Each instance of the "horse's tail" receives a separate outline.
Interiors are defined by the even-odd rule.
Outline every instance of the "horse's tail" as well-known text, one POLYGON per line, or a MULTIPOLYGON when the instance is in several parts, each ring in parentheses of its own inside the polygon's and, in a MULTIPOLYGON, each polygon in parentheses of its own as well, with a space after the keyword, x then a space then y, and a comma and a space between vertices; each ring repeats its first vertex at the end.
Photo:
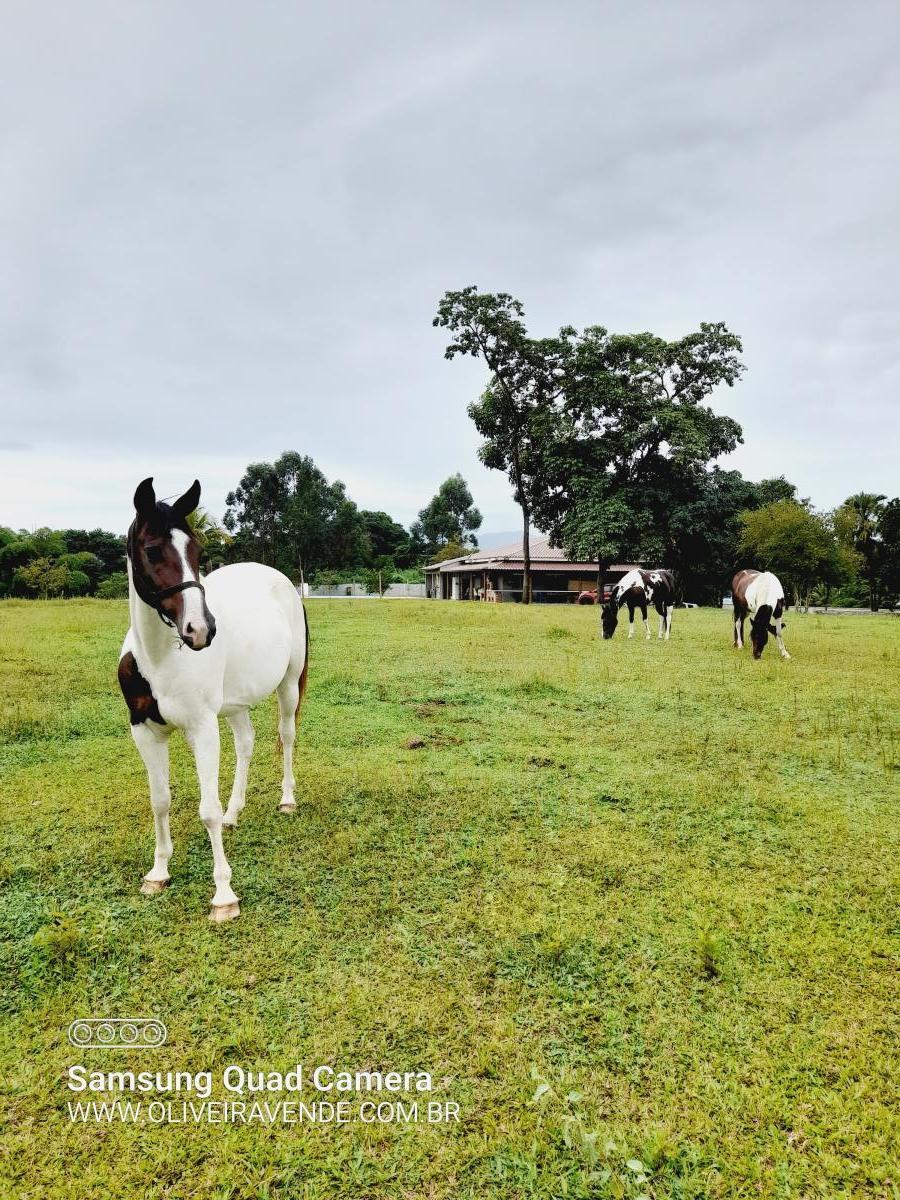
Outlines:
POLYGON ((299 691, 297 707, 295 711, 295 723, 299 725, 300 713, 303 703, 307 687, 309 656, 309 628, 305 608, 301 601, 301 607, 303 611, 304 623, 305 644, 304 663, 299 680, 299 691))
MULTIPOLYGON (((304 662, 299 679, 299 688, 297 705, 294 714, 295 726, 299 724, 300 714, 307 688, 310 638, 309 629, 305 608, 301 598, 301 608, 303 613, 305 645, 304 662)), ((280 733, 278 716, 276 719, 276 738, 278 755, 283 751, 283 744, 280 733)))

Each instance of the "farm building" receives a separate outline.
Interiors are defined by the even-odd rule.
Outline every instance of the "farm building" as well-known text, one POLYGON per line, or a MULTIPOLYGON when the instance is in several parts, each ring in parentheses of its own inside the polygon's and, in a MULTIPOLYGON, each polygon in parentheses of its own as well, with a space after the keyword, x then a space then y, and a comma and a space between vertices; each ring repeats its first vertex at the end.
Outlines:
MULTIPOLYGON (((458 558, 429 564, 425 568, 427 598, 437 599, 507 601, 521 601, 523 570, 522 542, 502 548, 486 551, 479 550, 458 558)), ((532 597, 535 602, 552 603, 573 603, 581 593, 597 591, 597 564, 590 562, 576 562, 568 559, 563 550, 551 547, 547 538, 535 537, 530 540, 532 575, 532 597)), ((605 594, 629 570, 638 564, 615 564, 608 568, 604 577, 605 594)))

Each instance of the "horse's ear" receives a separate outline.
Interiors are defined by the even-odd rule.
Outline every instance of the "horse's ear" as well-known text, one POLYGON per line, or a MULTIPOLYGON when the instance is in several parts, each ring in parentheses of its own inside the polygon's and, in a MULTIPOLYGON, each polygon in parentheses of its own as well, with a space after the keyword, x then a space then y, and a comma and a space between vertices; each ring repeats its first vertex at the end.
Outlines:
POLYGON ((173 502, 172 509, 179 517, 183 519, 196 510, 200 500, 201 488, 199 481, 195 479, 191 486, 180 498, 173 502))
POLYGON ((139 484, 134 495, 134 506, 139 516, 146 518, 152 515, 155 511, 157 503, 153 486, 153 477, 148 477, 139 484))

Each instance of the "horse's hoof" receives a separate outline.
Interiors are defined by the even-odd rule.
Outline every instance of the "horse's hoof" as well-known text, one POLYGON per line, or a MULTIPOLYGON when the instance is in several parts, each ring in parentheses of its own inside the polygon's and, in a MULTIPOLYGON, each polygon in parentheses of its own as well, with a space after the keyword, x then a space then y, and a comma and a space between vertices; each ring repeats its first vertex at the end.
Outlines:
POLYGON ((297 807, 296 803, 288 803, 284 802, 278 805, 278 812, 284 814, 292 814, 296 813, 297 807))
POLYGON ((159 894, 164 891, 169 885, 169 880, 157 881, 155 880, 143 879, 140 889, 140 893, 147 896, 159 894))
POLYGON ((239 818, 235 817, 231 820, 223 819, 222 828, 225 829, 235 829, 238 823, 238 819, 239 818))
POLYGON ((240 914, 239 903, 234 901, 234 903, 222 905, 212 905, 209 917, 210 921, 216 923, 220 923, 237 918, 240 914))

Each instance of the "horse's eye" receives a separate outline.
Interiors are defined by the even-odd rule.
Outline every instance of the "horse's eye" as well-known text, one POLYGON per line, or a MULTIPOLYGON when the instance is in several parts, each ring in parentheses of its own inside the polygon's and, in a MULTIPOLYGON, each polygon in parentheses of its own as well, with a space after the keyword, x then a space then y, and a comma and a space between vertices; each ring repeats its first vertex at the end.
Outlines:
POLYGON ((157 546, 150 546, 146 548, 146 555, 149 562, 154 563, 159 563, 162 559, 163 556, 161 547, 157 546))

